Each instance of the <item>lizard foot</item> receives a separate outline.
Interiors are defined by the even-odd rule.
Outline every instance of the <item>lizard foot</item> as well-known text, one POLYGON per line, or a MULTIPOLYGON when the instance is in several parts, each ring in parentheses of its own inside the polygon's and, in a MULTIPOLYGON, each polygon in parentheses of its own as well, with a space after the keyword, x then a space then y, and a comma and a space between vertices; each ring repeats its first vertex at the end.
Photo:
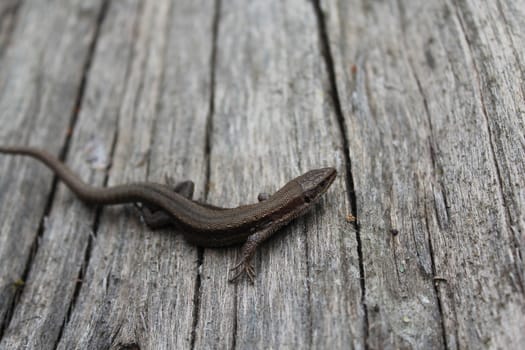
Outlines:
POLYGON ((249 259, 241 259, 234 267, 229 270, 235 272, 234 276, 229 279, 229 282, 237 282, 240 277, 245 274, 247 275, 252 285, 255 281, 255 276, 256 274, 253 266, 249 259))

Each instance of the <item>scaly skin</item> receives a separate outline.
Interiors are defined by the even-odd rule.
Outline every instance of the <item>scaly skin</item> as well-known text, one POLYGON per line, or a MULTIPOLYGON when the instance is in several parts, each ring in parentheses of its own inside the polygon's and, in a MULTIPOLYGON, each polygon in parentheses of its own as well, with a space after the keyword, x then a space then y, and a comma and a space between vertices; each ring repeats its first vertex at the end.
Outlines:
POLYGON ((325 168, 312 170, 292 180, 271 196, 265 195, 259 197, 262 202, 231 208, 223 208, 197 202, 191 199, 193 192, 193 182, 187 182, 177 185, 173 189, 165 185, 155 183, 141 182, 105 188, 90 186, 83 181, 54 156, 43 150, 31 147, 0 147, 0 153, 24 155, 38 159, 46 165, 83 201, 90 204, 107 205, 133 203, 142 203, 143 216, 149 227, 156 228, 172 224, 179 228, 188 241, 201 247, 219 247, 243 243, 240 262, 232 269, 238 271, 231 280, 235 280, 245 272, 253 283, 256 274, 250 262, 258 246, 270 237, 283 226, 309 210, 329 188, 337 174, 335 168, 325 168))

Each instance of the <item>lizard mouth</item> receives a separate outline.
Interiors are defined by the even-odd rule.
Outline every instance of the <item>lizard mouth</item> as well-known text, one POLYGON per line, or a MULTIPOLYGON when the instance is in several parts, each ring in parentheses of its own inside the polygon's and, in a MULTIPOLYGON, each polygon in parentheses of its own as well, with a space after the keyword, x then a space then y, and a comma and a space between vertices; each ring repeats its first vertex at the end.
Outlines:
POLYGON ((303 183, 303 188, 305 192, 305 201, 309 203, 316 200, 324 194, 328 189, 334 181, 337 175, 337 172, 335 168, 324 168, 313 170, 306 174, 305 179, 303 183))

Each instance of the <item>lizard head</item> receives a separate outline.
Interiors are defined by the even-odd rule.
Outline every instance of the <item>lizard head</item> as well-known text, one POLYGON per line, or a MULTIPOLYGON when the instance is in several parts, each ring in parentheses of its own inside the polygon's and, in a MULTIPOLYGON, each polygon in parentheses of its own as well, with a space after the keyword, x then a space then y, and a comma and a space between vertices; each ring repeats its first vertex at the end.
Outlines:
POLYGON ((337 176, 337 172, 335 168, 327 167, 329 168, 324 168, 312 170, 300 176, 295 179, 302 189, 304 203, 307 204, 314 202, 322 195, 326 192, 337 176))

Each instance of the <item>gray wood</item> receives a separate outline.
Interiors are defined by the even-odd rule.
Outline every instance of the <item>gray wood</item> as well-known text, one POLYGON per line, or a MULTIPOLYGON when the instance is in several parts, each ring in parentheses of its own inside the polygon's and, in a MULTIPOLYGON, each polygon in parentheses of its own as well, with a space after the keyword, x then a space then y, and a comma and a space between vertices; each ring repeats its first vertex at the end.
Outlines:
MULTIPOLYGON (((65 186, 60 185, 48 216, 36 256, 32 259, 32 266, 22 295, 16 306, 11 322, 0 345, 6 348, 36 348, 45 349, 55 347, 71 309, 75 307, 76 300, 75 289, 79 287, 92 250, 96 250, 98 246, 95 236, 95 211, 79 202, 65 186)), ((131 52, 137 7, 135 2, 113 4, 108 10, 97 43, 81 108, 69 152, 68 165, 81 175, 84 180, 94 185, 103 186, 106 175, 104 171, 93 170, 86 160, 86 145, 96 144, 106 152, 110 153, 116 134, 118 113, 126 80, 128 62, 131 52)))
POLYGON ((280 232, 259 250, 254 262, 258 274, 255 286, 241 282, 237 287, 227 284, 226 273, 237 260, 236 249, 230 249, 227 259, 222 251, 206 250, 204 255, 200 310, 196 333, 196 348, 231 347, 241 348, 344 348, 351 344, 362 348, 363 314, 359 304, 361 295, 356 244, 352 226, 345 221, 348 205, 345 200, 345 176, 341 140, 328 89, 327 75, 321 52, 315 13, 311 3, 300 1, 238 1, 222 1, 218 34, 213 124, 211 135, 209 202, 232 206, 257 201, 258 192, 273 192, 290 179, 310 169, 335 165, 341 174, 336 183, 312 214, 280 232))
POLYGON ((58 155, 66 150, 66 162, 87 182, 101 186, 146 180, 164 182, 165 176, 196 182, 196 198, 223 207, 255 202, 259 192, 272 192, 290 179, 312 168, 335 165, 340 176, 317 207, 264 244, 255 256, 256 282, 227 283, 228 271, 237 261, 239 248, 203 249, 190 245, 172 229, 151 231, 141 222, 132 206, 93 208, 80 203, 62 184, 52 187, 52 174, 34 160, 0 155, 0 349, 29 348, 33 349, 340 348, 517 348, 525 342, 525 280, 523 259, 525 235, 525 128, 523 114, 525 107, 525 5, 519 1, 476 2, 471 0, 407 1, 388 2, 273 0, 167 0, 27 1, 5 0, 0 6, 0 143, 39 145, 58 155), (107 171, 88 159, 94 145, 112 165, 107 171))
POLYGON ((523 137, 523 3, 503 0, 497 4, 463 1, 422 2, 418 1, 361 3, 354 1, 336 3, 325 0, 324 5, 339 94, 346 125, 362 242, 369 330, 368 343, 372 348, 431 347, 466 348, 515 348, 524 343, 523 331, 525 325, 523 271, 524 160, 523 137), (400 232, 395 237, 388 233, 393 227, 400 232))
POLYGON ((17 14, 22 2, 21 0, 5 0, 0 3, 0 59, 5 51, 5 48, 9 45, 12 34, 17 21, 17 14))
MULTIPOLYGON (((17 12, 17 20, 0 64, 0 125, 0 138, 3 144, 22 144, 43 145, 54 154, 58 153, 66 138, 76 101, 90 44, 93 38, 100 2, 95 0, 85 5, 83 1, 69 1, 66 7, 63 1, 40 1, 31 3, 25 2, 17 12)), ((2 198, 0 205, 2 216, 0 231, 0 329, 6 328, 17 289, 22 289, 25 274, 32 266, 32 252, 39 247, 39 228, 50 193, 52 176, 37 162, 2 156, 0 160, 0 191, 2 198)))
MULTIPOLYGON (((164 173, 177 179, 194 179, 201 194, 205 176, 205 137, 210 91, 213 7, 206 7, 205 2, 188 1, 184 2, 156 1, 152 2, 138 2, 140 8, 134 29, 132 54, 118 114, 118 133, 108 185, 145 180, 164 182, 164 173)), ((116 348, 137 346, 143 349, 155 349, 190 348, 192 335, 195 287, 198 270, 197 249, 170 230, 155 232, 149 230, 138 219, 135 210, 115 207, 104 209, 90 256, 88 270, 76 304, 58 347, 59 349, 84 348, 116 348)), ((111 77, 112 66, 107 64, 101 73, 111 77)), ((118 38, 118 33, 107 33, 118 38)))

